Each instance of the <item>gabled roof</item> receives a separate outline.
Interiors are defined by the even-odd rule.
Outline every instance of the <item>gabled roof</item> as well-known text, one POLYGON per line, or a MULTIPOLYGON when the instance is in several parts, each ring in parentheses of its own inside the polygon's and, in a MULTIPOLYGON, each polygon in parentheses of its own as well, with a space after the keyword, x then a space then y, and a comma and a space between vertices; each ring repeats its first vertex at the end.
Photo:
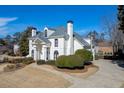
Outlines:
MULTIPOLYGON (((41 32, 37 35, 33 37, 32 37, 28 39, 33 39, 38 38, 42 40, 47 43, 49 43, 51 42, 47 39, 54 38, 61 38, 62 37, 66 39, 66 41, 69 37, 69 35, 67 33, 67 29, 63 27, 59 27, 55 28, 47 28, 54 31, 49 37, 45 37, 45 32, 43 31, 41 32)), ((89 46, 88 42, 85 41, 78 33, 74 32, 73 34, 74 38, 78 40, 79 42, 85 46, 89 46)))
POLYGON ((74 32, 74 38, 76 38, 79 42, 85 46, 89 46, 88 42, 85 41, 78 33, 74 32))
POLYGON ((63 27, 57 27, 57 29, 56 27, 54 31, 55 31, 51 36, 50 34, 49 38, 55 38, 62 37, 66 39, 68 39, 69 36, 68 35, 66 32, 66 29, 63 27))
POLYGON ((46 43, 49 44, 47 43, 51 43, 48 39, 43 36, 43 32, 40 32, 39 34, 28 39, 36 39, 37 38, 42 40, 46 43))

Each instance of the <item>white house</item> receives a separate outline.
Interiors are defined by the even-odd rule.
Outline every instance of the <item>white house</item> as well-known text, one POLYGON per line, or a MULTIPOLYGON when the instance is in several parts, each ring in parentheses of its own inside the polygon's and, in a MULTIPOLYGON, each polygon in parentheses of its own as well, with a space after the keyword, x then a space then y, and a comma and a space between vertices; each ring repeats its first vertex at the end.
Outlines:
POLYGON ((29 56, 34 58, 34 60, 56 60, 57 57, 61 55, 70 55, 74 54, 76 50, 85 48, 90 46, 89 42, 87 42, 87 40, 82 39, 82 37, 80 35, 73 31, 73 21, 69 21, 67 22, 67 26, 65 29, 64 27, 52 28, 45 27, 43 31, 38 34, 35 33, 37 32, 36 28, 33 28, 32 31, 32 37, 29 38, 29 56))

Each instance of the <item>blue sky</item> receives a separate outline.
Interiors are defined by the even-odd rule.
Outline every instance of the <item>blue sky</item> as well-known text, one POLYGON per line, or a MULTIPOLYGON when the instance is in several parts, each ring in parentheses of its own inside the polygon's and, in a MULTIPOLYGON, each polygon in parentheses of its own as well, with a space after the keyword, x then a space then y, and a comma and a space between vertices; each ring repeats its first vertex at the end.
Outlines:
POLYGON ((38 6, 13 6, 2 6, 1 4, 0 9, 0 37, 3 37, 8 34, 12 35, 13 33, 18 32, 24 31, 24 28, 25 30, 27 26, 32 26, 36 27, 39 31, 42 31, 45 26, 52 27, 61 26, 65 26, 66 28, 66 22, 69 20, 73 20, 74 22, 74 30, 80 34, 82 35, 91 30, 95 30, 99 32, 101 31, 101 24, 103 20, 104 17, 107 16, 112 19, 115 19, 117 15, 117 6, 106 6, 108 5, 100 6, 91 5, 73 6, 48 6, 44 5, 38 6))

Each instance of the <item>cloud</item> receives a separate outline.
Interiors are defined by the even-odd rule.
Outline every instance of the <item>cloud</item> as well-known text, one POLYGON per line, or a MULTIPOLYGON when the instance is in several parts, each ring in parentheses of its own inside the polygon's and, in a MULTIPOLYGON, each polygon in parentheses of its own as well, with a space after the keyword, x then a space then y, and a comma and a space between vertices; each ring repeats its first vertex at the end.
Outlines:
POLYGON ((8 27, 7 26, 9 23, 10 22, 14 21, 18 19, 17 17, 13 17, 11 18, 0 18, 0 35, 3 36, 7 35, 8 33, 8 27))
POLYGON ((14 21, 18 19, 17 17, 13 17, 11 18, 0 18, 0 27, 3 26, 7 25, 8 23, 14 21))
POLYGON ((3 36, 4 36, 8 34, 7 29, 9 28, 5 27, 1 27, 0 30, 0 35, 3 36))

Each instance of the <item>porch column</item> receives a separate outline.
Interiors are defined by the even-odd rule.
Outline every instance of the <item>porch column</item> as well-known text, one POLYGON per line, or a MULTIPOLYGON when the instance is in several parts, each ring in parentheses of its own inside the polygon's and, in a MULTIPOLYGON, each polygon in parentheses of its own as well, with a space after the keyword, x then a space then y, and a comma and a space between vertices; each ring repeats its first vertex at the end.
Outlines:
POLYGON ((36 60, 36 61, 40 59, 40 53, 38 47, 35 47, 34 50, 34 60, 36 60))
POLYGON ((36 50, 37 54, 36 52, 37 59, 35 60, 40 60, 40 47, 38 45, 36 50))
POLYGON ((37 60, 39 60, 39 52, 37 48, 37 60))
POLYGON ((46 47, 44 47, 44 59, 46 62, 46 55, 47 57, 46 53, 47 55, 46 47))
POLYGON ((37 51, 35 46, 34 51, 34 58, 33 58, 36 62, 37 58, 37 51))

